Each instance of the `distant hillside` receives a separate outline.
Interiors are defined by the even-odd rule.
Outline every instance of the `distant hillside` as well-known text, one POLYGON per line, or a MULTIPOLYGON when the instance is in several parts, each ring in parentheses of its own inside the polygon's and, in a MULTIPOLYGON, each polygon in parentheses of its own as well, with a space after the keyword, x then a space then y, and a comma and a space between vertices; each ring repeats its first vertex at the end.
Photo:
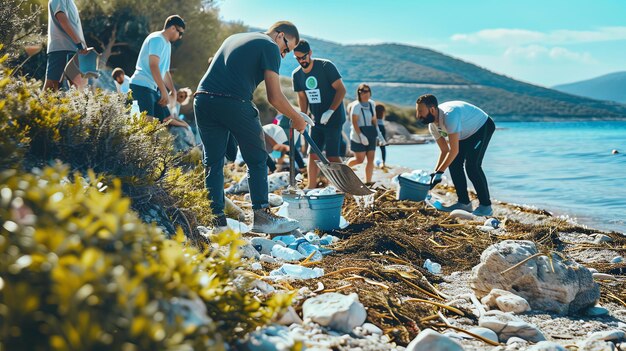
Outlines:
MULTIPOLYGON (((524 120, 571 117, 576 118, 611 119, 626 119, 626 105, 576 96, 522 82, 497 74, 475 65, 428 49, 397 44, 361 45, 344 45, 307 37, 313 50, 313 57, 328 58, 336 64, 344 78, 350 98, 354 98, 356 87, 360 82, 368 82, 372 87, 374 100, 387 102, 402 106, 414 106, 417 96, 426 93, 435 94, 441 101, 452 100, 464 100, 479 106, 491 115, 524 120)), ((290 76, 297 63, 293 58, 286 58, 281 65, 281 75, 290 76)))
POLYGON ((554 89, 575 95, 583 96, 595 99, 602 100, 614 101, 622 103, 626 103, 626 71, 624 72, 616 72, 587 80, 566 84, 559 85, 552 87, 554 89))

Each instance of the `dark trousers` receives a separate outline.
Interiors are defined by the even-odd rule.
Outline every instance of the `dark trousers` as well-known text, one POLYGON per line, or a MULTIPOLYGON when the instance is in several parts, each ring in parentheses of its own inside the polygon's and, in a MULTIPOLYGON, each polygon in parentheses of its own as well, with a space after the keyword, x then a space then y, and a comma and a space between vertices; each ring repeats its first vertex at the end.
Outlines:
MULTIPOLYGON (((386 164, 386 146, 382 145, 380 145, 380 147, 382 158, 383 164, 386 164)), ((384 139, 385 138, 386 140, 386 130, 383 124, 378 124, 378 127, 384 139)))
POLYGON ((475 133, 467 139, 459 141, 459 153, 451 164, 449 168, 452 180, 455 187, 459 203, 469 204, 470 200, 467 190, 467 184, 464 166, 468 177, 472 183, 476 191, 480 204, 486 206, 491 205, 487 180, 482 168, 482 161, 490 140, 495 130, 495 125, 492 119, 488 118, 484 125, 475 133))
POLYGON ((205 185, 208 190, 213 214, 222 216, 224 209, 224 176, 223 172, 224 160, 230 135, 234 136, 238 143, 243 158, 248 168, 248 176, 251 200, 254 210, 269 206, 268 197, 267 156, 263 131, 259 118, 258 111, 252 102, 222 97, 199 94, 194 99, 194 109, 200 134, 204 147, 205 185))

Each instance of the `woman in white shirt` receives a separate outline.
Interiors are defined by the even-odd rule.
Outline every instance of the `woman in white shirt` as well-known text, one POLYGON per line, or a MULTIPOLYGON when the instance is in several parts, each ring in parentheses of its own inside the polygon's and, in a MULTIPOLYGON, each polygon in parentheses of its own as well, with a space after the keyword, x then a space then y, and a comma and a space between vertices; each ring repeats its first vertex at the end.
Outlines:
POLYGON ((357 89, 357 99, 354 103, 350 104, 351 108, 349 113, 352 123, 350 135, 351 144, 351 150, 354 152, 355 156, 348 160, 347 164, 351 167, 362 163, 366 158, 367 160, 365 171, 366 179, 366 184, 372 183, 372 178, 376 145, 376 139, 378 134, 375 107, 375 103, 371 98, 371 89, 367 84, 361 83, 357 89))

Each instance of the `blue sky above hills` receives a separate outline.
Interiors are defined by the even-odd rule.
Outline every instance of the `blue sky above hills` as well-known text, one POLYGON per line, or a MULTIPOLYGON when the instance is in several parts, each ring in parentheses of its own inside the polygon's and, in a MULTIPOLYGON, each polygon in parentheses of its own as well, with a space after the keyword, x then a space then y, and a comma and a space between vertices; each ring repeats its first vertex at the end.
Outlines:
POLYGON ((320 0, 299 2, 280 0, 217 0, 222 19, 229 21, 240 21, 250 26, 265 28, 278 20, 289 20, 297 25, 302 34, 344 44, 393 42, 430 48, 520 80, 546 86, 577 81, 616 71, 626 70, 626 1, 616 0, 583 1, 579 0, 527 0, 523 1, 493 0, 464 1, 458 0, 395 0, 385 1, 363 0, 320 0))

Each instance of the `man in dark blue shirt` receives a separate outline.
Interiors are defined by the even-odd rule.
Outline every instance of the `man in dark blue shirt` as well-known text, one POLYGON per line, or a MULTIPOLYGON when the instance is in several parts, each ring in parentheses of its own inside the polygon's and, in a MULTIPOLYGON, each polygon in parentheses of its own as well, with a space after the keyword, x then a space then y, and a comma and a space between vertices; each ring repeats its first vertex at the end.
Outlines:
MULTIPOLYGON (((338 70, 331 61, 323 59, 313 59, 310 44, 302 39, 294 51, 295 58, 300 65, 292 74, 293 88, 298 94, 298 101, 300 109, 303 113, 312 112, 316 125, 312 128, 311 135, 312 139, 321 150, 325 150, 327 158, 334 162, 341 162, 340 155, 340 145, 342 126, 345 119, 345 113, 343 102, 346 90, 338 70)), ((314 160, 318 159, 317 155, 310 153, 308 168, 308 188, 315 188, 317 184, 317 178, 319 170, 314 160)))
POLYGON ((212 210, 216 217, 215 225, 219 231, 226 227, 226 218, 224 214, 224 182, 223 169, 228 137, 232 134, 238 142, 244 160, 248 166, 250 193, 254 212, 253 231, 271 234, 287 233, 300 227, 297 221, 274 215, 269 208, 265 139, 257 108, 252 102, 253 93, 259 83, 265 80, 268 102, 292 121, 294 129, 303 132, 309 118, 294 109, 281 91, 279 79, 279 70, 281 59, 299 43, 299 34, 297 28, 288 21, 276 22, 266 33, 240 33, 228 37, 219 48, 198 87, 194 103, 194 109, 204 148, 204 163, 206 170, 205 184, 210 194, 212 210))

